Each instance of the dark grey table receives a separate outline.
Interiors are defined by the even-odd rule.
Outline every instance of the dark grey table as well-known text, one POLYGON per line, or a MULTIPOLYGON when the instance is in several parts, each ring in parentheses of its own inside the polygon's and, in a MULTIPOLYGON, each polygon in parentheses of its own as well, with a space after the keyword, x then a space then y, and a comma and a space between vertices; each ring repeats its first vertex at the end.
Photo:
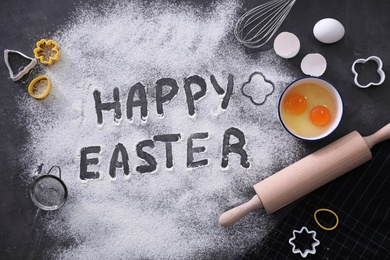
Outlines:
MULTIPOLYGON (((317 149, 353 130, 358 130, 362 135, 370 134, 381 127, 390 122, 390 86, 388 78, 381 86, 364 89, 360 89, 354 86, 351 65, 357 58, 366 58, 375 54, 383 60, 385 74, 390 76, 390 2, 381 0, 363 0, 359 1, 345 0, 298 0, 279 31, 294 31, 301 41, 301 45, 305 47, 306 53, 313 52, 320 52, 327 58, 328 67, 323 77, 337 85, 345 103, 343 120, 337 130, 328 138, 320 142, 308 143, 307 147, 308 151, 317 149), (313 37, 306 37, 311 34, 312 26, 319 18, 328 16, 338 19, 345 27, 346 35, 340 42, 331 45, 321 44, 313 37)), ((15 83, 9 80, 8 71, 4 62, 0 62, 1 89, 0 94, 0 259, 21 259, 25 249, 32 240, 30 230, 36 209, 30 200, 28 187, 21 179, 23 171, 17 161, 27 137, 24 125, 14 120, 16 115, 20 112, 15 100, 19 95, 26 95, 26 85, 22 83, 15 83)), ((50 37, 50 33, 64 24, 71 12, 75 10, 77 1, 54 1, 36 0, 32 1, 16 0, 2 0, 0 4, 0 50, 8 48, 18 50, 24 53, 29 53, 34 46, 29 46, 44 36, 50 37)), ((290 60, 292 70, 299 70, 299 65, 305 53, 301 52, 296 57, 290 60)), ((256 5, 259 1, 243 1, 244 5, 241 12, 256 5)), ((208 6, 212 1, 194 1, 196 5, 208 6)), ((48 239, 44 237, 41 244, 41 249, 50 245, 48 239)), ((262 50, 248 50, 248 53, 272 48, 272 44, 267 44, 262 50)))

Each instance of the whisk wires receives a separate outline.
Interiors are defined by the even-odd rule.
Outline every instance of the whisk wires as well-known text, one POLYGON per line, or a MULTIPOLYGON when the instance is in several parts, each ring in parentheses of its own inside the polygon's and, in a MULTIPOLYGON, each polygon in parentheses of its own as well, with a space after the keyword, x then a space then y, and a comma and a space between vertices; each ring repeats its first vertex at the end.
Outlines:
POLYGON ((257 48, 262 46, 269 41, 269 40, 275 33, 283 22, 294 4, 296 0, 273 0, 260 5, 248 11, 238 20, 234 29, 234 35, 239 42, 250 48, 257 48))

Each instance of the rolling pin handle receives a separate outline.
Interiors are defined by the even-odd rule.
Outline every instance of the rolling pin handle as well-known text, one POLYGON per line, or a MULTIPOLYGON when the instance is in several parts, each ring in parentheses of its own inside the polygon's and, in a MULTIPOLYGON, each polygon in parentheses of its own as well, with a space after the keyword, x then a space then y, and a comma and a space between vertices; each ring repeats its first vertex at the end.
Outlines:
POLYGON ((261 208, 263 207, 262 203, 258 196, 256 194, 252 199, 245 203, 241 205, 231 209, 227 211, 220 216, 219 221, 220 225, 224 227, 228 227, 234 224, 235 223, 250 212, 256 209, 261 208))
POLYGON ((389 123, 373 134, 368 136, 364 137, 363 138, 370 149, 375 145, 390 138, 390 123, 389 123))

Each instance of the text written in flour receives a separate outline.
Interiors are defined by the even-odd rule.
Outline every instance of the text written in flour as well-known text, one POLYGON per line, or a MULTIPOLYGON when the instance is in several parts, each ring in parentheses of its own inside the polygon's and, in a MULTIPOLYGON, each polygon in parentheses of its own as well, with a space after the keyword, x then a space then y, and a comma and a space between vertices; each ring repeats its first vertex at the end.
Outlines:
MULTIPOLYGON (((134 110, 139 108, 141 120, 145 122, 149 113, 148 108, 147 87, 140 82, 138 82, 130 87, 125 104, 125 116, 131 123, 134 119, 134 110)), ((184 79, 184 84, 183 86, 187 105, 188 115, 192 117, 196 114, 196 102, 205 96, 207 92, 207 84, 204 78, 197 75, 193 75, 184 79)), ((155 91, 156 95, 155 99, 156 107, 156 111, 159 116, 164 116, 164 105, 170 102, 179 92, 179 86, 176 80, 171 78, 161 78, 155 82, 155 91)), ((119 88, 113 88, 113 100, 102 102, 101 93, 98 89, 94 90, 93 95, 98 124, 102 125, 104 121, 103 116, 103 111, 114 111, 114 121, 117 122, 122 118, 122 111, 123 103, 120 99, 119 88)), ((233 92, 233 88, 234 84, 233 79, 233 75, 229 73, 228 77, 226 91, 223 89, 217 81, 214 75, 210 75, 210 81, 217 94, 222 96, 221 109, 226 110, 228 106, 230 98, 233 92)))
MULTIPOLYGON (((154 136, 150 139, 142 140, 136 144, 136 153, 138 157, 143 163, 134 167, 138 173, 146 173, 155 171, 159 163, 153 154, 144 150, 144 148, 155 149, 157 143, 163 143, 165 150, 165 167, 169 169, 174 167, 173 149, 175 143, 182 139, 181 134, 163 134, 154 136)), ((221 168, 226 168, 229 163, 229 158, 230 154, 236 154, 240 159, 240 165, 247 169, 250 165, 245 147, 246 143, 244 133, 237 128, 231 127, 224 132, 222 141, 221 164, 221 168)), ((101 176, 99 170, 92 171, 88 168, 100 165, 99 157, 103 148, 100 146, 89 146, 81 149, 80 154, 80 180, 99 179, 101 176)), ((186 168, 191 169, 209 165, 209 160, 205 154, 203 159, 195 160, 195 154, 201 154, 206 152, 206 147, 201 145, 195 145, 193 141, 206 140, 209 136, 208 132, 192 133, 187 139, 186 152, 187 153, 186 168)), ((124 175, 128 176, 130 173, 130 161, 127 149, 123 144, 118 143, 113 150, 109 166, 109 175, 115 179, 117 175, 117 170, 121 169, 124 175)))

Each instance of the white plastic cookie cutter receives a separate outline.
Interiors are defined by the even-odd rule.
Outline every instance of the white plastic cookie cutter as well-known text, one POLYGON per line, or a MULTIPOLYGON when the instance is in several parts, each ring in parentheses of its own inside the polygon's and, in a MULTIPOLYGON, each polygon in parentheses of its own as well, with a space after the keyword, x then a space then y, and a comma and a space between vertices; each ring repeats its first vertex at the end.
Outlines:
POLYGON ((5 49, 7 50, 4 50, 4 60, 7 67, 9 71, 10 78, 14 81, 18 81, 20 79, 25 75, 33 68, 34 68, 37 63, 37 60, 26 55, 18 51, 5 49), (15 75, 9 63, 8 53, 15 53, 20 55, 25 58, 29 60, 31 60, 31 62, 15 75))
POLYGON ((355 85, 361 88, 367 88, 371 86, 372 85, 376 86, 381 84, 384 82, 385 78, 385 74, 383 70, 382 69, 383 65, 382 61, 379 57, 375 56, 370 56, 369 58, 365 59, 358 59, 353 63, 352 67, 352 71, 354 74, 355 75, 354 80, 355 85), (377 71, 377 72, 380 76, 380 78, 379 82, 371 82, 366 85, 361 85, 358 81, 358 74, 355 69, 356 64, 360 63, 363 64, 369 61, 373 61, 376 62, 378 66, 377 71))
POLYGON ((320 243, 318 239, 316 239, 316 232, 314 231, 310 231, 304 226, 298 231, 299 230, 294 230, 293 233, 293 237, 290 238, 288 243, 292 245, 292 251, 294 254, 298 254, 299 253, 304 258, 306 258, 308 254, 314 254, 316 253, 316 249, 315 249, 320 243), (296 233, 302 233, 304 230, 307 234, 311 234, 312 238, 314 241, 311 246, 311 249, 305 249, 302 253, 302 250, 296 247, 295 243, 293 242, 296 238, 296 233))

